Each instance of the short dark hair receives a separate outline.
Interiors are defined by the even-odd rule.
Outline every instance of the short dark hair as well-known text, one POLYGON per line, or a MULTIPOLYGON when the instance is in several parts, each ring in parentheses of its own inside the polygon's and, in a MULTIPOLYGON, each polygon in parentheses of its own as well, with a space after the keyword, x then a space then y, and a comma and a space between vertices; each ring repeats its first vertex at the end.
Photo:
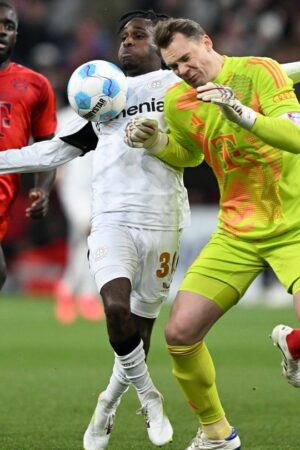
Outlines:
POLYGON ((166 20, 170 17, 166 14, 158 13, 151 9, 148 10, 135 10, 128 12, 121 16, 119 20, 119 24, 118 33, 122 32, 121 31, 129 21, 135 18, 142 18, 150 20, 153 24, 154 25, 156 25, 159 21, 166 20))
POLYGON ((3 0, 0 0, 0 7, 10 9, 14 12, 16 20, 17 24, 18 22, 18 15, 17 11, 15 7, 11 2, 3 0))
POLYGON ((206 34, 205 30, 196 22, 192 20, 188 19, 178 18, 170 18, 162 22, 158 22, 155 27, 154 36, 154 42, 158 48, 167 48, 173 40, 175 33, 180 33, 188 38, 195 39, 200 37, 206 34))

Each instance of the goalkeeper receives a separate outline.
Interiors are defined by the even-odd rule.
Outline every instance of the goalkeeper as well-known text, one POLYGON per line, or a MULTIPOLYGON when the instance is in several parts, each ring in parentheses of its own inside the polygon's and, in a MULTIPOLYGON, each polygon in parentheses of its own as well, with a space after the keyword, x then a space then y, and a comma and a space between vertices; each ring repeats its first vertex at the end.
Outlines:
MULTIPOLYGON (((237 450, 242 446, 238 434, 228 421, 219 398, 215 381, 215 369, 204 339, 208 331, 219 318, 239 301, 251 283, 269 264, 289 293, 293 294, 297 317, 300 321, 300 176, 300 108, 294 92, 292 82, 274 60, 260 57, 226 57, 215 51, 211 40, 196 22, 186 19, 171 19, 158 24, 156 31, 156 43, 166 64, 183 80, 169 90, 165 98, 165 117, 169 126, 169 133, 161 133, 155 120, 138 118, 127 126, 125 140, 130 147, 142 147, 171 165, 181 167, 198 165, 204 158, 216 175, 220 189, 220 208, 218 228, 187 272, 175 300, 165 333, 173 365, 173 372, 191 406, 199 418, 200 428, 188 449, 203 450, 214 449, 237 450)), ((300 388, 300 330, 279 324, 272 332, 272 340, 281 350, 284 356, 283 372, 290 384, 300 388)))

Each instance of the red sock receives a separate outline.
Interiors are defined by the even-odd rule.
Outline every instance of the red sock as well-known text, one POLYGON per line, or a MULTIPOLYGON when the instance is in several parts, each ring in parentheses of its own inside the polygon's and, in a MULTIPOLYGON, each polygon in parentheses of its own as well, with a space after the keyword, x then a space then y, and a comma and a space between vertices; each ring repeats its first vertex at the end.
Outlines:
POLYGON ((286 338, 288 346, 290 352, 292 357, 295 359, 299 359, 300 357, 300 329, 293 329, 293 330, 286 338))

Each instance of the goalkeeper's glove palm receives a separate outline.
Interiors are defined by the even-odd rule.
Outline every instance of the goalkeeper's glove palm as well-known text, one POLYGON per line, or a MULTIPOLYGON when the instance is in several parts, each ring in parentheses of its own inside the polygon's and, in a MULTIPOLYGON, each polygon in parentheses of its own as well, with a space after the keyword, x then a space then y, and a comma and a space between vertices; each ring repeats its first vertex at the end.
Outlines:
POLYGON ((238 100, 235 97, 235 95, 231 88, 221 85, 210 82, 206 84, 197 88, 197 98, 205 102, 210 102, 215 104, 219 106, 224 117, 229 120, 240 125, 242 127, 246 129, 251 129, 255 122, 256 118, 256 112, 252 109, 244 105, 238 100))

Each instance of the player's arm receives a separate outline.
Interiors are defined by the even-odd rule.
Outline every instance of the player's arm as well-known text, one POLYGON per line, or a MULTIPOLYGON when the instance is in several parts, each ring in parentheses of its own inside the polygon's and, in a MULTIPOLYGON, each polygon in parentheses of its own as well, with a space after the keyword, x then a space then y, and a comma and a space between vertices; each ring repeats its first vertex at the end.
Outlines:
POLYGON ((203 161, 204 157, 199 148, 196 148, 192 145, 185 146, 180 143, 175 137, 171 131, 167 134, 168 138, 168 142, 160 151, 155 154, 158 158, 170 165, 181 168, 188 167, 194 167, 199 165, 203 161))
MULTIPOLYGON (((50 140, 54 137, 57 125, 56 104, 55 94, 49 80, 41 74, 36 74, 36 76, 39 81, 39 95, 31 114, 31 125, 32 135, 34 142, 50 140)), ((49 205, 49 198, 50 192, 53 186, 56 174, 56 169, 53 169, 46 172, 38 172, 34 174, 34 187, 30 190, 28 194, 30 205, 26 210, 26 216, 33 218, 42 218, 47 214, 49 205)))
MULTIPOLYGON (((53 187, 56 175, 56 169, 53 169, 46 172, 38 172, 34 174, 34 187, 30 190, 28 194, 30 205, 26 210, 26 216, 34 219, 38 219, 43 217, 47 214, 49 207, 49 198, 52 187, 53 187)), ((35 139, 36 143, 45 140, 51 140, 54 136, 54 134, 40 139, 35 139)))
POLYGON ((0 174, 7 173, 31 173, 42 171, 48 171, 61 165, 69 161, 82 154, 81 150, 68 144, 56 137, 51 140, 38 142, 20 149, 12 149, 0 152, 0 174))
POLYGON ((252 133, 258 137, 264 142, 274 147, 296 154, 300 154, 300 111, 295 113, 290 113, 278 118, 272 118, 264 116, 260 114, 257 115, 255 122, 251 130, 252 133))
POLYGON ((292 79, 294 84, 299 83, 300 83, 300 61, 296 61, 298 62, 286 63, 281 65, 282 69, 284 70, 288 77, 292 79))
POLYGON ((248 130, 268 145, 293 153, 300 153, 300 107, 292 87, 291 81, 287 79, 279 65, 273 61, 271 67, 272 71, 268 73, 263 65, 257 68, 259 75, 256 80, 256 84, 255 89, 259 96, 260 105, 262 113, 242 104, 240 101, 235 98, 235 93, 228 87, 211 83, 205 85, 197 88, 197 98, 203 101, 213 103, 219 106, 225 118, 248 130))
POLYGON ((27 173, 43 171, 48 171, 61 165, 96 148, 98 141, 97 137, 93 130, 91 123, 76 119, 68 124, 59 134, 49 141, 44 141, 38 142, 20 149, 12 149, 0 152, 0 173, 27 173))
POLYGON ((149 118, 138 118, 129 122, 126 127, 124 140, 127 145, 133 148, 144 148, 157 157, 168 164, 179 168, 190 167, 199 165, 202 162, 203 158, 198 148, 195 152, 178 143, 171 132, 166 133, 160 130, 157 121, 149 118))

